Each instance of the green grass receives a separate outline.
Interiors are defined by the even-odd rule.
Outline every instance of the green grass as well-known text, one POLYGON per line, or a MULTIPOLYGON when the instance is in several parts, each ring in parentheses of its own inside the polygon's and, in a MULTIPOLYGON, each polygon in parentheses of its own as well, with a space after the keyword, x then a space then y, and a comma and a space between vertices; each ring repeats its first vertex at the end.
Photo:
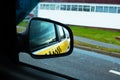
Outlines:
POLYGON ((92 28, 86 27, 74 26, 70 26, 71 30, 72 28, 73 33, 75 36, 79 36, 91 39, 103 42, 117 45, 120 45, 120 41, 115 39, 115 37, 120 36, 120 31, 118 31, 107 30, 92 28))
POLYGON ((18 26, 27 27, 28 23, 28 22, 23 20, 23 21, 18 24, 18 26))
POLYGON ((26 28, 28 25, 28 21, 23 20, 23 21, 18 24, 19 25, 16 25, 20 27, 17 27, 17 31, 18 33, 23 32, 24 32, 26 28))

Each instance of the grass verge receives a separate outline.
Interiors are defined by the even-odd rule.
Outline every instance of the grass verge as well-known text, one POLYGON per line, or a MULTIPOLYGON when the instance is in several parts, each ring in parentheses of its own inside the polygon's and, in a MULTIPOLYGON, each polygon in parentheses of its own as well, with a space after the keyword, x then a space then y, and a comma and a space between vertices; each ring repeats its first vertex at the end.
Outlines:
POLYGON ((119 45, 120 47, 120 41, 116 39, 114 39, 118 36, 120 36, 120 31, 119 31, 105 30, 101 29, 86 27, 74 26, 70 26, 70 28, 71 28, 73 33, 75 36, 79 36, 91 39, 103 42, 112 44, 119 45))
POLYGON ((27 27, 28 23, 29 22, 24 20, 17 25, 20 26, 27 27))
POLYGON ((24 32, 26 28, 28 25, 28 21, 23 20, 23 21, 18 24, 17 27, 17 31, 18 33, 23 32, 24 32))

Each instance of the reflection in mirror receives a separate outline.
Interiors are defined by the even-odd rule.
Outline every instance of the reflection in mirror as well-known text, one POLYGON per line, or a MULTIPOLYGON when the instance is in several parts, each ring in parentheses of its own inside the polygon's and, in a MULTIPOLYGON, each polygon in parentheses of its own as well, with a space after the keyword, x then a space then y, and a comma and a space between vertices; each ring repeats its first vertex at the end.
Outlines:
POLYGON ((38 20, 34 19, 36 20, 31 20, 30 25, 29 31, 29 35, 30 51, 31 51, 33 55, 54 55, 63 54, 69 51, 70 47, 70 36, 68 30, 60 25, 58 25, 52 22, 49 22, 41 20, 38 20))

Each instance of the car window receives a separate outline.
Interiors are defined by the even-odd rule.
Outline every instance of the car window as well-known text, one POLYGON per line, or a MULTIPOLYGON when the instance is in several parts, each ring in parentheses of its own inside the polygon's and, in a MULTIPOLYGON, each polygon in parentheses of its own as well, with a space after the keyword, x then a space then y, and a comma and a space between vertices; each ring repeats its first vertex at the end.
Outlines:
POLYGON ((63 39, 65 38, 65 34, 63 29, 64 28, 59 25, 57 25, 59 31, 61 32, 59 33, 62 40, 63 39))
MULTIPOLYGON (((20 33, 25 31, 31 17, 42 17, 55 20, 66 24, 69 24, 69 27, 73 30, 74 38, 74 49, 72 54, 68 56, 56 58, 40 59, 35 59, 29 55, 30 54, 20 52, 19 54, 19 58, 20 62, 26 63, 35 66, 50 70, 55 72, 76 78, 78 80, 119 80, 120 78, 120 55, 119 57, 120 51, 120 40, 116 40, 116 36, 117 37, 119 38, 120 34, 120 22, 119 24, 120 18, 120 2, 117 0, 113 0, 116 2, 109 2, 105 4, 102 3, 108 2, 106 1, 108 0, 102 0, 105 1, 105 2, 99 1, 90 0, 88 1, 93 1, 93 3, 83 3, 83 2, 88 0, 84 0, 84 1, 77 3, 70 2, 58 3, 54 3, 44 2, 37 5, 37 10, 35 7, 31 13, 29 14, 33 14, 34 10, 36 10, 35 16, 28 15, 21 23, 17 25, 17 32, 20 33), (113 44, 114 42, 115 40, 115 44, 113 44), (95 2, 97 1, 98 3, 95 2), (106 36, 103 35, 108 35, 106 36), (115 54, 112 53, 117 53, 115 54)), ((53 39, 49 42, 55 42, 57 41, 56 37, 58 37, 54 34, 54 24, 44 22, 40 22, 39 25, 36 21, 36 24, 43 27, 40 29, 38 29, 34 32, 32 32, 30 37, 31 49, 33 49, 37 46, 39 45, 43 45, 48 42, 46 41, 49 37, 53 39), (45 33, 48 28, 49 34, 45 33), (43 33, 37 35, 41 30, 42 32, 43 33), (43 38, 39 41, 37 41, 38 38, 43 38), (49 29, 48 24, 52 26, 49 29), (40 41, 44 42, 38 44, 38 42, 42 42, 40 41), (33 37, 37 37, 33 39, 33 37)), ((62 40, 66 39, 66 36, 69 40, 69 35, 67 31, 63 28, 58 25, 57 25, 60 32, 59 34, 62 40)), ((33 28, 31 30, 35 28, 33 26, 33 28)))

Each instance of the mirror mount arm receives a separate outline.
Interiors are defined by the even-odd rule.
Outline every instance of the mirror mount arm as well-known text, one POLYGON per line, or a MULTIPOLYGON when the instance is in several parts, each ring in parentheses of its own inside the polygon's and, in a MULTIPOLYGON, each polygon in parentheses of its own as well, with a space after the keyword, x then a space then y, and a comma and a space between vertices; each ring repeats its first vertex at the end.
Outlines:
POLYGON ((28 48, 29 44, 28 46, 28 40, 25 33, 19 33, 17 34, 18 36, 18 47, 19 45, 18 49, 20 49, 17 51, 22 52, 29 52, 29 46, 28 48))

